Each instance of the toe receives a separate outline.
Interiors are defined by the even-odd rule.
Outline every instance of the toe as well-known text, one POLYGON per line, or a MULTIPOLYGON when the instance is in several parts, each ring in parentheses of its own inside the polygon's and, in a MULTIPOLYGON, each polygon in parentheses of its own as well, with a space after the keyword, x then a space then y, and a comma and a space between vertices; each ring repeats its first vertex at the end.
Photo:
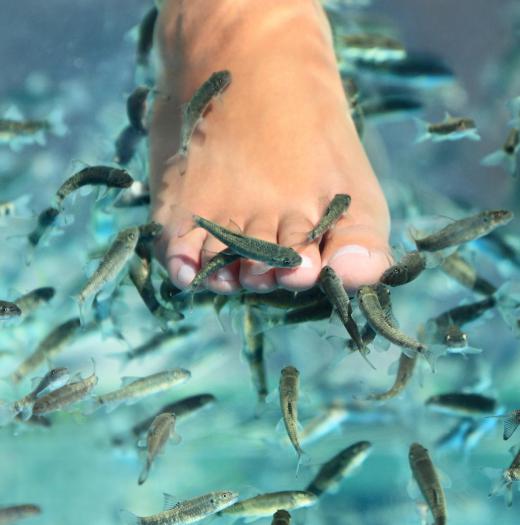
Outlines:
POLYGON ((370 284, 377 282, 383 272, 391 265, 392 261, 388 244, 388 235, 385 228, 355 224, 340 223, 326 236, 322 253, 322 266, 330 265, 342 279, 345 286, 348 290, 353 290, 364 284, 370 284))
POLYGON ((307 233, 312 229, 313 225, 312 221, 300 213, 295 212, 284 217, 280 223, 278 235, 278 243, 284 246, 289 246, 296 250, 302 257, 302 264, 295 268, 279 268, 275 270, 276 278, 279 286, 291 290, 297 291, 312 287, 315 283, 321 267, 321 262, 318 244, 316 243, 306 244, 302 241, 307 233))
MULTIPOLYGON (((240 282, 243 287, 249 290, 259 292, 268 292, 276 289, 276 282, 274 269, 261 262, 243 259, 240 264, 240 282)), ((275 243, 277 242, 277 230, 278 224, 274 222, 274 218, 267 213, 256 216, 247 223, 245 227, 244 233, 249 236, 275 243)))

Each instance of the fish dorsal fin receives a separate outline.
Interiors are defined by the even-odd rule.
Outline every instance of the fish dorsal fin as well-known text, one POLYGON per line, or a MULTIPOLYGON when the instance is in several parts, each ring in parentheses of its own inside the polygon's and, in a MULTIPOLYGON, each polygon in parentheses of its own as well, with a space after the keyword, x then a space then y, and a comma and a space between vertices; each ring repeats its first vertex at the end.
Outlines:
POLYGON ((445 117, 444 115, 445 121, 448 121, 452 119, 453 118, 449 111, 445 111, 445 117))
POLYGON ((125 377, 121 377, 121 384, 123 387, 128 385, 142 378, 135 376, 123 376, 125 377))
POLYGON ((31 388, 34 389, 38 386, 40 382, 43 378, 44 377, 38 376, 31 378, 31 388))
POLYGON ((7 110, 4 115, 4 118, 9 120, 13 120, 20 121, 24 120, 24 117, 22 113, 18 107, 14 105, 11 105, 7 110))
POLYGON ((236 222, 231 219, 230 218, 227 226, 227 230, 228 229, 234 233, 241 235, 243 235, 243 233, 240 227, 236 222))
POLYGON ((180 505, 180 501, 177 500, 176 497, 167 493, 163 493, 163 511, 171 510, 180 505))
POLYGON ((412 477, 408 480, 407 487, 407 492, 411 499, 414 500, 418 499, 420 496, 420 491, 418 486, 414 478, 412 477))
POLYGON ((504 440, 508 440, 513 434, 519 425, 519 420, 515 411, 506 416, 504 420, 504 424, 503 437, 504 440))

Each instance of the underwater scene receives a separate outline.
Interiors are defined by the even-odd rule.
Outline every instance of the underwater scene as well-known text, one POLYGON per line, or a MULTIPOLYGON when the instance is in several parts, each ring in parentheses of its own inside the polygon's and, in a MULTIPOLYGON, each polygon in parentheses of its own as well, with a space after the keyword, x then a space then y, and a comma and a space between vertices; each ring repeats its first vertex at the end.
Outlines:
MULTIPOLYGON (((188 11, 190 0, 35 1, 4 2, 1 20, 0 145, 0 525, 22 522, 35 525, 232 523, 337 525, 517 524, 520 506, 520 227, 520 5, 514 1, 322 0, 350 116, 369 158, 387 200, 391 218, 390 253, 380 278, 350 288, 332 265, 324 264, 310 286, 243 287, 218 294, 208 284, 210 276, 244 260, 256 260, 265 272, 304 265, 300 252, 309 245, 322 246, 355 207, 355 194, 331 192, 302 238, 291 244, 244 233, 231 215, 217 222, 184 209, 179 239, 198 230, 219 241, 186 287, 173 280, 160 247, 171 225, 154 212, 153 141, 150 133, 154 107, 171 100, 159 79, 159 32, 173 3, 188 11)), ((193 152, 211 146, 211 115, 226 112, 239 75, 208 60, 212 74, 173 101, 180 129, 166 166, 181 180, 189 179, 193 152)), ((192 0, 204 6, 210 20, 214 3, 210 0, 192 0)), ((217 2, 232 10, 234 1, 217 2)), ((227 46, 211 32, 217 46, 227 46)))

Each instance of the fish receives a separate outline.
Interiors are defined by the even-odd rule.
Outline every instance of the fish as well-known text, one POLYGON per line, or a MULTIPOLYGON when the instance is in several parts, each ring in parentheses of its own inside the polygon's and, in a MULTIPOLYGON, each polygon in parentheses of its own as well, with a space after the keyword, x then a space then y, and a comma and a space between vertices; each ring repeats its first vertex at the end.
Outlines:
POLYGON ((366 62, 387 62, 403 60, 406 56, 406 51, 401 43, 393 38, 381 34, 369 33, 342 34, 337 40, 338 54, 344 60, 358 60, 366 62))
POLYGON ((145 121, 147 105, 147 98, 151 91, 149 87, 145 85, 140 85, 135 88, 128 98, 126 107, 128 120, 131 126, 136 130, 142 133, 143 135, 147 133, 147 126, 145 125, 145 121))
POLYGON ((337 489, 342 480, 349 476, 355 468, 363 463, 371 451, 372 445, 369 441, 361 441, 353 444, 342 450, 323 465, 312 481, 310 482, 305 490, 314 494, 319 498, 323 493, 333 491, 337 489))
POLYGON ((88 166, 82 169, 67 179, 56 192, 56 205, 59 207, 67 196, 79 189, 89 185, 102 186, 110 188, 125 189, 130 187, 134 181, 130 174, 124 169, 101 165, 95 166, 88 166))
POLYGON ((182 326, 176 329, 172 329, 156 334, 140 345, 123 353, 113 354, 116 357, 121 357, 127 360, 141 358, 161 349, 164 346, 195 332, 195 326, 185 325, 187 326, 182 326))
POLYGON ((292 292, 281 289, 277 289, 269 293, 258 293, 248 292, 241 295, 240 300, 243 304, 251 306, 268 306, 274 308, 287 310, 293 308, 299 308, 320 302, 325 299, 320 287, 316 286, 311 289, 299 292, 292 292))
POLYGON ((51 287, 39 287, 15 299, 14 302, 21 311, 21 315, 26 317, 36 310, 40 305, 48 303, 55 295, 55 288, 51 287))
POLYGON ((144 377, 140 378, 130 377, 122 378, 123 385, 121 388, 93 398, 92 407, 94 410, 102 406, 106 407, 108 413, 122 403, 132 404, 145 397, 162 392, 185 382, 192 376, 188 370, 180 368, 176 368, 167 370, 144 377))
POLYGON ((298 467, 304 452, 301 448, 298 435, 298 408, 299 386, 299 372, 294 366, 288 366, 282 369, 279 384, 279 397, 280 405, 283 417, 283 422, 290 440, 298 456, 298 467))
POLYGON ((350 413, 349 409, 341 402, 332 402, 331 404, 325 407, 312 419, 304 426, 299 435, 301 444, 303 445, 312 443, 327 435, 349 418, 350 413))
POLYGON ((488 417, 500 418, 504 418, 503 440, 508 440, 513 434, 516 430, 520 424, 520 410, 516 409, 506 414, 494 416, 490 416, 488 417))
POLYGON ((346 194, 336 194, 327 207, 323 215, 316 226, 307 234, 306 241, 309 242, 319 239, 338 222, 341 217, 348 209, 352 198, 346 194))
POLYGON ((359 102, 360 109, 366 120, 378 124, 393 122, 398 122, 406 119, 415 114, 419 113, 423 108, 423 104, 420 100, 411 95, 391 94, 382 94, 382 95, 365 99, 359 102))
POLYGON ((114 146, 115 150, 113 161, 121 166, 127 166, 135 156, 138 148, 145 136, 141 131, 137 130, 132 125, 126 125, 120 132, 115 140, 114 146))
POLYGON ((350 111, 350 115, 354 123, 358 136, 362 138, 364 130, 364 117, 362 105, 360 102, 360 93, 357 84, 351 76, 347 76, 341 75, 342 83, 349 105, 350 111))
POLYGON ((506 210, 487 210, 476 214, 453 222, 440 230, 420 239, 414 238, 417 249, 423 251, 433 252, 472 241, 486 235, 497 228, 510 222, 513 218, 513 213, 506 210))
POLYGON ((134 183, 128 188, 120 193, 120 194, 113 204, 114 208, 130 208, 150 205, 150 192, 148 184, 140 181, 134 181, 134 183))
POLYGON ((94 370, 92 374, 84 379, 78 374, 77 379, 68 383, 61 387, 46 394, 35 401, 33 405, 33 415, 39 416, 60 410, 69 406, 85 398, 98 383, 98 378, 94 370))
POLYGON ((182 525, 194 523, 225 509, 236 502, 239 496, 238 493, 230 491, 219 491, 217 492, 211 492, 191 499, 178 502, 171 495, 164 493, 164 511, 154 515, 141 517, 125 510, 121 510, 121 516, 124 522, 128 525, 182 525))
POLYGON ((291 516, 289 512, 285 510, 278 510, 274 513, 271 525, 290 525, 291 523, 291 516))
POLYGON ((0 525, 8 525, 22 519, 34 516, 41 514, 41 509, 38 505, 30 504, 23 504, 19 505, 16 505, 4 507, 0 507, 0 525))
POLYGON ((198 271, 190 284, 189 290, 195 291, 201 287, 203 283, 208 277, 229 264, 241 258, 241 256, 235 253, 231 253, 226 249, 225 249, 215 255, 198 271))
POLYGON ((12 319, 18 317, 22 315, 22 311, 19 306, 15 303, 8 301, 0 300, 0 320, 12 319))
POLYGON ((338 314, 342 323, 350 336, 356 348, 372 368, 374 367, 367 358, 369 351, 363 341, 356 323, 352 316, 352 306, 350 300, 341 280, 336 273, 333 268, 329 266, 324 266, 320 272, 318 279, 320 285, 324 293, 338 314))
POLYGON ((416 140, 416 144, 430 139, 434 142, 438 142, 450 140, 458 140, 464 138, 476 141, 480 140, 480 136, 478 133, 474 120, 470 118, 460 117, 453 117, 447 113, 444 120, 436 123, 429 123, 417 118, 415 119, 418 129, 418 134, 416 140))
POLYGON ((266 367, 264 359, 264 334, 261 330, 262 323, 260 318, 256 316, 252 307, 245 305, 243 316, 243 338, 242 353, 248 364, 251 378, 255 388, 259 405, 264 404, 268 394, 266 367))
POLYGON ((408 252, 395 264, 386 270, 382 275, 379 280, 383 284, 394 287, 406 284, 412 281, 418 277, 426 267, 426 257, 420 251, 411 251, 413 252, 408 252))
POLYGON ((214 98, 221 95, 230 84, 232 80, 231 73, 226 70, 222 70, 214 73, 197 89, 189 102, 182 107, 182 122, 179 141, 180 145, 178 151, 167 163, 181 162, 180 169, 180 174, 183 175, 186 170, 186 165, 191 139, 197 127, 201 122, 207 109, 214 98))
POLYGON ((447 525, 447 510, 444 492, 440 483, 438 475, 430 457, 428 450, 418 443, 414 443, 410 446, 409 453, 409 461, 413 476, 414 477, 434 519, 434 525, 447 525))
POLYGON ((153 46, 153 38, 155 26, 158 14, 158 9, 153 5, 145 14, 138 27, 138 35, 136 49, 136 61, 139 66, 144 67, 148 67, 150 53, 153 46))
POLYGON ((169 413, 162 413, 155 417, 148 431, 146 440, 147 452, 146 461, 138 480, 138 484, 141 485, 145 482, 148 476, 152 463, 155 458, 161 451, 164 447, 168 439, 174 439, 177 443, 180 442, 180 437, 174 430, 176 418, 175 414, 169 413))
POLYGON ((461 327, 477 319, 496 305, 496 300, 492 295, 484 299, 474 302, 461 305, 450 309, 440 314, 436 317, 432 319, 432 321, 438 329, 450 325, 455 325, 461 327))
POLYGON ((476 393, 452 392, 448 393, 439 394, 429 397, 425 402, 425 404, 439 412, 462 417, 476 417, 491 413, 496 410, 497 403, 496 399, 476 393))
POLYGON ((359 307, 373 330, 389 341, 399 346, 410 349, 422 355, 428 359, 428 355, 426 347, 424 344, 405 334, 389 323, 379 301, 377 292, 372 285, 362 285, 357 292, 357 298, 359 307))
POLYGON ((316 495, 308 491, 281 491, 261 494, 256 496, 243 500, 237 502, 218 513, 223 516, 232 516, 236 518, 242 517, 247 518, 256 518, 272 516, 275 511, 281 508, 289 510, 294 510, 300 508, 309 507, 317 503, 318 499, 316 495))
POLYGON ((441 270, 454 279, 462 285, 471 290, 483 295, 490 296, 494 294, 498 289, 489 281, 477 274, 475 267, 473 266, 459 254, 456 252, 443 260, 440 266, 441 270))
POLYGON ((77 300, 80 306, 84 304, 86 300, 96 294, 108 283, 116 278, 121 272, 133 253, 139 239, 139 227, 131 227, 120 231, 103 257, 94 274, 90 277, 77 295, 77 300))
POLYGON ((33 248, 39 245, 43 238, 50 232, 50 228, 55 224, 60 213, 60 211, 54 207, 49 207, 42 211, 39 215, 37 219, 37 224, 33 231, 30 232, 27 237, 30 244, 33 248))
MULTIPOLYGON (((510 465, 507 469, 502 470, 499 476, 489 494, 489 498, 501 492, 505 492, 506 503, 508 507, 512 506, 513 497, 512 484, 516 481, 520 481, 520 449, 516 450, 513 448, 509 450, 513 453, 514 457, 510 465)), ((489 477, 494 477, 494 470, 496 469, 483 470, 491 476, 489 477)))
POLYGON ((69 372, 67 368, 60 367, 51 370, 42 378, 38 378, 40 379, 33 390, 22 398, 13 403, 13 412, 15 416, 19 414, 24 421, 28 419, 32 416, 32 406, 37 399, 56 389, 60 388, 68 382, 69 378, 69 372))
POLYGON ((481 164, 485 166, 493 166, 504 165, 511 176, 515 178, 519 176, 520 172, 520 167, 518 158, 520 150, 520 130, 516 128, 512 128, 509 132, 503 145, 499 150, 491 153, 482 159, 481 164))
POLYGON ((375 394, 371 394, 366 397, 367 400, 378 401, 382 401, 394 398, 402 392, 412 377, 415 367, 417 359, 417 354, 410 356, 403 352, 402 351, 398 362, 398 366, 394 383, 387 391, 375 394))
POLYGON ((300 265, 302 261, 301 256, 291 248, 234 232, 202 217, 194 214, 193 219, 195 224, 207 231, 216 238, 228 246, 230 250, 239 255, 248 259, 259 261, 267 264, 272 267, 281 267, 292 268, 300 265))
POLYGON ((162 413, 168 412, 176 415, 177 422, 193 414, 199 410, 214 403, 216 400, 215 396, 211 394, 197 394, 168 404, 162 407, 155 415, 140 422, 133 426, 131 432, 138 437, 142 435, 151 425, 155 417, 162 413))
POLYGON ((38 345, 35 351, 22 362, 11 375, 11 379, 14 383, 18 383, 28 375, 44 364, 57 356, 75 335, 81 325, 79 318, 71 318, 52 329, 38 345))

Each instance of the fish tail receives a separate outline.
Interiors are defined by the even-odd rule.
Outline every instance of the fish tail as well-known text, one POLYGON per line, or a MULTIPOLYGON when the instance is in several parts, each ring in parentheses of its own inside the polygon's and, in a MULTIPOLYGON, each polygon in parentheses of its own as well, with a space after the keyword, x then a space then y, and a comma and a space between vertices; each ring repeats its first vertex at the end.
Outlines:
POLYGON ((425 121, 414 116, 414 120, 417 128, 417 136, 415 142, 417 144, 427 140, 432 136, 428 130, 429 124, 425 121))
POLYGON ((436 367, 437 361, 440 357, 446 353, 446 348, 442 345, 432 345, 432 346, 424 349, 421 353, 429 365, 433 373, 437 372, 436 371, 436 367))
POLYGON ((142 485, 147 479, 149 474, 150 468, 150 461, 147 459, 145 464, 140 474, 138 481, 138 485, 142 485))
POLYGON ((484 157, 481 161, 481 165, 486 166, 497 166, 501 164, 505 160, 507 156, 505 152, 501 149, 500 149, 484 157))
POLYGON ((142 518, 125 509, 121 509, 120 511, 120 515, 123 522, 128 525, 141 525, 143 522, 142 518))
POLYGON ((13 405, 2 400, 0 400, 0 427, 9 424, 13 420, 17 413, 17 412, 13 405))
POLYGON ((308 454, 301 449, 301 447, 298 447, 297 450, 298 458, 296 468, 296 477, 298 477, 301 464, 302 465, 308 465, 310 462, 310 458, 308 454))
POLYGON ((495 294, 497 308, 503 320, 517 338, 520 336, 520 326, 518 322, 520 314, 520 286, 516 283, 512 281, 508 281, 502 284, 495 294))
POLYGON ((503 471, 499 469, 490 468, 486 468, 482 471, 493 481, 492 487, 487 497, 492 497, 501 493, 503 493, 505 497, 508 508, 512 505, 512 483, 504 479, 503 475, 503 471))
POLYGON ((518 427, 520 423, 518 420, 518 415, 514 412, 505 416, 504 421, 503 440, 507 440, 511 437, 518 427))
POLYGON ((52 133, 57 136, 61 137, 67 134, 68 128, 64 121, 64 117, 63 110, 60 106, 51 112, 49 116, 49 122, 52 133))

